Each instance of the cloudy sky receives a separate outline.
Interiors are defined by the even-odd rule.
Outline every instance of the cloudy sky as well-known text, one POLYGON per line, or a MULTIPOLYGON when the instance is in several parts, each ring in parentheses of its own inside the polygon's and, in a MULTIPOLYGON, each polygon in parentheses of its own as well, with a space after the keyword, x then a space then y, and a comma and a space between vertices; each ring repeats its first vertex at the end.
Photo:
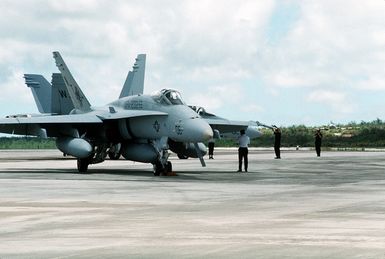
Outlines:
POLYGON ((60 51, 75 78, 93 106, 101 106, 117 98, 127 74, 137 54, 147 53, 145 92, 151 93, 162 88, 178 89, 187 103, 204 106, 207 110, 229 119, 256 120, 270 124, 285 125, 301 124, 316 125, 364 120, 385 119, 385 0, 309 0, 305 1, 283 0, 228 0, 224 1, 178 0, 27 0, 22 1, 0 0, 0 116, 18 113, 37 112, 30 90, 24 85, 23 73, 39 73, 50 79, 52 72, 57 72, 51 51, 60 51))

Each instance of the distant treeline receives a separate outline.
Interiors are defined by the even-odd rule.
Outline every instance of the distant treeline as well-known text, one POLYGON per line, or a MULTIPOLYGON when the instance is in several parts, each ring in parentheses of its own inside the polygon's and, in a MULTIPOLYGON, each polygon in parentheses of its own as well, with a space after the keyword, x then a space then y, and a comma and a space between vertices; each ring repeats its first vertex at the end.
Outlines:
POLYGON ((56 148, 55 141, 53 138, 44 139, 36 137, 1 137, 0 140, 0 149, 52 149, 56 148))
MULTIPOLYGON (((362 147, 385 148, 385 123, 379 119, 371 122, 362 122, 360 123, 352 122, 345 125, 340 124, 327 126, 315 127, 309 127, 302 125, 286 127, 281 127, 282 134, 281 143, 282 147, 294 147, 298 146, 303 147, 310 147, 314 146, 314 134, 316 129, 320 128, 323 135, 322 146, 325 147, 337 147, 358 148, 362 147)), ((272 147, 274 144, 274 135, 271 129, 261 129, 263 135, 259 138, 255 139, 251 141, 251 146, 256 147, 272 147)), ((216 146, 236 146, 236 140, 222 140, 217 141, 216 146)))
MULTIPOLYGON (((362 147, 385 148, 385 122, 379 119, 371 122, 363 122, 359 123, 353 122, 344 125, 340 124, 319 127, 323 135, 322 146, 325 147, 358 148, 362 147)), ((281 127, 282 135, 281 143, 283 147, 310 147, 314 146, 314 134, 317 127, 309 127, 302 125, 297 126, 281 127)), ((53 138, 43 139, 35 137, 2 137, 0 140, 0 149, 52 149, 56 148, 55 141, 53 138)), ((272 147, 274 142, 274 136, 271 129, 261 129, 263 135, 259 138, 252 140, 250 146, 255 147, 272 147)), ((216 141, 216 146, 229 147, 237 147, 236 140, 221 139, 216 141)))

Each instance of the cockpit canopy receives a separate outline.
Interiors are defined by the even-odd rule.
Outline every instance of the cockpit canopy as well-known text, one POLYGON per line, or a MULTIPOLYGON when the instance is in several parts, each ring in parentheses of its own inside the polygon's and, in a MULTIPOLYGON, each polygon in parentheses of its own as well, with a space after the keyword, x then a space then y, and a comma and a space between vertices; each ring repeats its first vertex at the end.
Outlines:
POLYGON ((197 113, 200 114, 205 114, 206 112, 204 108, 199 106, 188 106, 197 113))
POLYGON ((206 111, 203 107, 197 106, 189 106, 189 107, 201 116, 206 117, 210 116, 214 116, 216 115, 206 112, 206 111))
POLYGON ((175 90, 171 89, 162 89, 162 90, 158 92, 153 95, 154 100, 162 104, 167 105, 185 105, 185 102, 183 101, 179 92, 175 90))

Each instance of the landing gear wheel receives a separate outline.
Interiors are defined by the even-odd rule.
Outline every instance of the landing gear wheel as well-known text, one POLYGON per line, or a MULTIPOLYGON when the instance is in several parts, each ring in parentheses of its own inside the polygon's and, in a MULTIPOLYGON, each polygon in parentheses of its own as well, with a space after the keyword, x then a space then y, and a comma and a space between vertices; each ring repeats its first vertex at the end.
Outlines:
POLYGON ((181 159, 188 159, 188 156, 186 156, 182 154, 177 154, 178 158, 181 159))
POLYGON ((118 160, 120 158, 121 154, 121 143, 119 143, 112 145, 108 150, 108 155, 111 160, 118 160))
POLYGON ((158 162, 153 165, 154 169, 154 176, 160 176, 165 170, 165 169, 161 163, 159 162, 158 162))
POLYGON ((86 157, 86 159, 82 159, 78 158, 77 161, 77 167, 79 172, 82 173, 86 173, 88 169, 89 161, 86 157))
POLYGON ((118 160, 119 159, 121 154, 119 153, 109 152, 108 155, 111 160, 118 160))
POLYGON ((169 161, 168 160, 166 167, 166 171, 167 173, 171 173, 172 171, 172 163, 169 161))

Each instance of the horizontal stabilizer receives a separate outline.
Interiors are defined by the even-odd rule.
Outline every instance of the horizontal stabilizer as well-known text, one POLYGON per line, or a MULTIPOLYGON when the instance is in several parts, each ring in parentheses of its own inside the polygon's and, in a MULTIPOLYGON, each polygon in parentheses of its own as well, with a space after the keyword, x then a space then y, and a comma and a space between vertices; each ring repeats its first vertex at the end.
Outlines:
POLYGON ((51 93, 52 89, 51 85, 42 75, 36 74, 25 74, 24 76, 25 80, 25 84, 31 89, 35 102, 40 113, 52 113, 51 104, 51 93))

